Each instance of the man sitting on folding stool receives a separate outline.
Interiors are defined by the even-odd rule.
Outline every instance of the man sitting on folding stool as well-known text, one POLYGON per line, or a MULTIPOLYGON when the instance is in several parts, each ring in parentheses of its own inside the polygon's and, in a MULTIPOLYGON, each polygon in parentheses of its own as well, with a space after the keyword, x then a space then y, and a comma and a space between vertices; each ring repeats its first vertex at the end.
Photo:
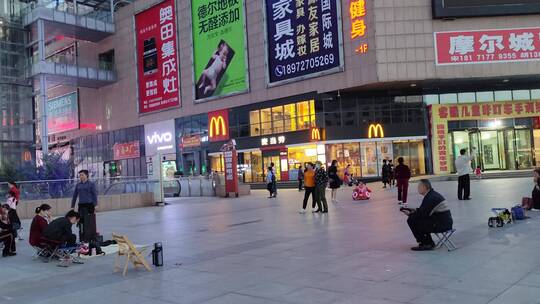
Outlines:
MULTIPOLYGON (((437 247, 431 236, 431 233, 445 233, 452 230, 453 221, 450 210, 446 204, 444 197, 433 189, 429 180, 423 179, 419 181, 418 190, 419 194, 424 196, 420 207, 416 209, 410 208, 403 208, 399 209, 408 216, 407 222, 419 245, 410 249, 414 251, 421 251, 432 250, 437 247)), ((437 245, 442 245, 442 242, 446 242, 451 235, 446 236, 437 245)))

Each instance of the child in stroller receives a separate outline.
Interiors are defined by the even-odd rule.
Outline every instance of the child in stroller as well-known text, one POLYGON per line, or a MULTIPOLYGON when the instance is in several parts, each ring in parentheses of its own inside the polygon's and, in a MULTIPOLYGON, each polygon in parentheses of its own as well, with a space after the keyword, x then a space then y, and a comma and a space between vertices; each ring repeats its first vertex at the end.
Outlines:
POLYGON ((368 200, 370 199, 372 190, 367 187, 363 182, 359 181, 357 186, 353 191, 352 196, 353 200, 368 200))

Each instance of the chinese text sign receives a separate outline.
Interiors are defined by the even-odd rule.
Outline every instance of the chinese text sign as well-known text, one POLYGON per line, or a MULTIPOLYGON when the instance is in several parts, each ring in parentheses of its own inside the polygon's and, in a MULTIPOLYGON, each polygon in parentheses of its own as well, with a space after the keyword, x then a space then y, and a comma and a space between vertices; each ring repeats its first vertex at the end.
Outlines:
POLYGON ((267 44, 269 83, 274 83, 323 72, 328 72, 340 67, 342 63, 340 58, 338 4, 336 0, 266 0, 266 12, 267 44))
POLYGON ((78 96, 76 92, 59 97, 51 99, 47 101, 47 123, 48 135, 74 130, 79 128, 78 96))
POLYGON ((180 105, 179 82, 179 65, 177 57, 176 28, 176 14, 174 0, 167 0, 140 13, 135 16, 135 23, 137 50, 139 101, 139 113, 148 113, 173 107, 180 105))
POLYGON ((363 54, 367 53, 368 49, 368 44, 366 39, 367 29, 366 19, 365 19, 367 11, 366 10, 366 0, 350 0, 349 5, 349 10, 351 25, 351 29, 350 36, 353 41, 359 40, 361 41, 355 49, 355 52, 359 54, 363 54))
POLYGON ((191 0, 193 26, 192 24, 193 50, 195 91, 195 99, 200 100, 205 98, 222 96, 246 91, 248 87, 247 60, 244 7, 244 0, 223 0, 219 1, 191 0))
POLYGON ((484 30, 459 32, 438 32, 434 33, 435 39, 436 61, 437 65, 467 64, 476 63, 513 62, 535 60, 540 60, 540 28, 523 28, 519 29, 484 30))

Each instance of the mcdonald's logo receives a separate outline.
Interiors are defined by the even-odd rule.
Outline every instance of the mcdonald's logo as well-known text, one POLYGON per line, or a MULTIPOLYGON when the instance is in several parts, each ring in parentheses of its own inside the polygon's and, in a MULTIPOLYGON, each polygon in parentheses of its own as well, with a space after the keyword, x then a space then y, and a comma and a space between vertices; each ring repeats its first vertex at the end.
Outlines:
POLYGON ((368 138, 384 138, 384 132, 383 128, 380 124, 376 123, 378 124, 370 124, 368 132, 368 138))
POLYGON ((218 111, 211 112, 208 114, 209 128, 209 141, 213 142, 218 141, 229 140, 228 123, 228 110, 220 110, 218 111))
POLYGON ((311 128, 310 136, 310 140, 313 141, 318 141, 322 140, 321 134, 321 130, 318 128, 311 128))

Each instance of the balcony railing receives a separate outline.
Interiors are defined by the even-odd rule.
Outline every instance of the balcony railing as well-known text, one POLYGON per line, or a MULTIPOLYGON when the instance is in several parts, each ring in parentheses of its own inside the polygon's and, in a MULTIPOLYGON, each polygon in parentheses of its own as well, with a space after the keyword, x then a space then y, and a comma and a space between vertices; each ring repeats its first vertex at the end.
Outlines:
POLYGON ((22 7, 21 12, 21 16, 29 15, 33 10, 42 9, 52 10, 56 12, 66 13, 80 17, 85 17, 90 18, 104 22, 113 23, 113 17, 110 11, 104 10, 96 10, 92 7, 87 6, 80 4, 78 4, 76 9, 74 3, 75 2, 66 2, 61 0, 57 1, 41 0, 37 2, 32 2, 27 4, 22 7))

